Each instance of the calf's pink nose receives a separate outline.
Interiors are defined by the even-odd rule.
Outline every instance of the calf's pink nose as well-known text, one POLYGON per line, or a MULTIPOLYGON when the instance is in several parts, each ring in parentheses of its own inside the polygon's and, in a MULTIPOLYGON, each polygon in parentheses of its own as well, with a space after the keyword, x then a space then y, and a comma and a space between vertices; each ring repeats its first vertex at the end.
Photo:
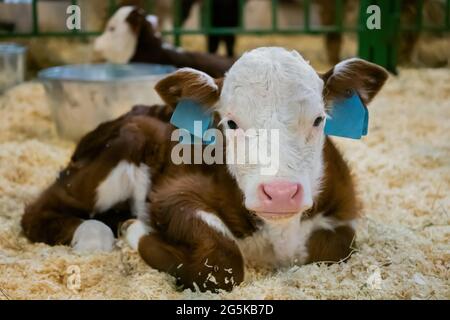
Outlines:
POLYGON ((296 212, 301 209, 303 198, 303 189, 301 184, 282 181, 278 181, 260 185, 259 190, 260 210, 264 212, 277 213, 296 212))

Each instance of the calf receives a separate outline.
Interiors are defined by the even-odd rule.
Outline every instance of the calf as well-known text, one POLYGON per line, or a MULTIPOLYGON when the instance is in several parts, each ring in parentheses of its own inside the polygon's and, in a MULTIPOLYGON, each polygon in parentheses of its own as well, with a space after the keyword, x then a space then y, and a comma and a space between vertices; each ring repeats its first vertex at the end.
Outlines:
POLYGON ((130 6, 126 6, 119 9, 111 18, 107 24, 106 29, 100 37, 96 39, 94 47, 98 55, 110 62, 117 63, 140 62, 170 65, 178 67, 190 67, 204 72, 214 77, 222 77, 234 62, 234 60, 216 55, 197 52, 185 51, 179 48, 175 48, 168 44, 163 42, 159 33, 156 32, 157 26, 157 20, 155 16, 146 16, 145 11, 136 7, 130 6))
MULTIPOLYGON (((334 101, 344 98, 351 92, 357 92, 365 104, 369 103, 385 82, 387 74, 383 68, 359 59, 346 60, 320 76, 297 52, 276 48, 260 48, 244 54, 229 71, 224 79, 215 79, 194 69, 182 69, 160 81, 155 87, 167 105, 163 107, 138 107, 117 120, 103 124, 84 138, 77 148, 67 169, 62 172, 60 179, 26 210, 22 223, 26 235, 33 241, 71 244, 77 249, 111 249, 114 239, 108 220, 124 220, 133 215, 139 218, 122 224, 121 231, 126 240, 151 267, 175 275, 178 284, 186 288, 215 291, 219 289, 230 290, 244 280, 244 263, 275 268, 318 261, 341 261, 349 256, 355 232, 354 225, 359 212, 352 179, 345 161, 323 131, 327 111, 331 110, 334 101), (180 145, 172 136, 175 129, 167 120, 175 106, 183 99, 192 99, 214 114, 213 127, 227 133, 223 151, 228 156, 235 151, 236 141, 241 137, 249 138, 249 128, 278 130, 281 149, 277 159, 278 169, 271 174, 261 174, 262 164, 248 163, 177 164, 174 160, 174 147, 180 145)), ((275 151, 275 143, 270 141, 270 149, 275 151)), ((204 150, 211 145, 201 145, 204 150)), ((216 143, 220 147, 218 134, 216 143)))

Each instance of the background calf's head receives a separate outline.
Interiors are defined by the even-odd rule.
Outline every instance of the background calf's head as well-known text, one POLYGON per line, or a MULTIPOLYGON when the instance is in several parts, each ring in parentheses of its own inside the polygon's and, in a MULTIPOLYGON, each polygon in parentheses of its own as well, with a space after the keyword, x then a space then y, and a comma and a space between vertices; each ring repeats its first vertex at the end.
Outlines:
POLYGON ((109 62, 116 63, 128 63, 133 57, 136 52, 139 40, 149 42, 145 43, 154 50, 160 49, 162 43, 156 31, 158 26, 158 20, 156 16, 150 15, 147 16, 144 10, 133 6, 124 6, 117 10, 117 12, 110 18, 102 35, 97 38, 94 45, 94 49, 97 55, 109 62), (139 39, 141 34, 145 34, 145 39, 139 39))
MULTIPOLYGON (((349 92, 357 91, 365 103, 369 103, 382 86, 388 76, 385 70, 378 66, 359 59, 352 59, 342 62, 323 75, 319 75, 299 53, 279 48, 259 48, 244 54, 233 66, 223 80, 216 80, 203 73, 190 69, 182 69, 163 80, 155 87, 165 101, 174 107, 181 98, 195 99, 207 108, 213 108, 220 115, 222 127, 233 132, 226 137, 227 154, 239 152, 238 143, 245 141, 248 148, 242 149, 246 154, 255 151, 248 147, 253 138, 265 143, 270 153, 276 152, 277 170, 269 174, 263 174, 268 163, 250 163, 247 156, 244 163, 227 163, 228 170, 233 175, 244 195, 246 208, 255 212, 267 220, 272 221, 294 216, 310 208, 319 192, 323 170, 323 160, 324 126, 328 108, 332 107, 333 101, 346 97, 349 92), (265 132, 270 138, 275 131, 278 141, 269 138, 260 140, 265 132)), ((270 158, 275 159, 271 153, 270 158)))

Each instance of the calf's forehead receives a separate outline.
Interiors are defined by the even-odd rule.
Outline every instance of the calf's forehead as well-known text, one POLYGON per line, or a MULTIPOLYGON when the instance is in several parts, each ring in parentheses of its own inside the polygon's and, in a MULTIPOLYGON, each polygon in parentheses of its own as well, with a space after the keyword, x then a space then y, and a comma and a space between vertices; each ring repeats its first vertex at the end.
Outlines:
POLYGON ((228 112, 268 117, 267 112, 282 112, 287 110, 293 114, 305 112, 320 112, 323 108, 323 100, 322 96, 323 82, 314 69, 295 51, 289 51, 279 48, 259 48, 244 54, 233 66, 226 75, 221 96, 221 104, 228 112))
POLYGON ((127 6, 120 8, 111 18, 108 23, 110 25, 112 25, 125 24, 127 19, 130 14, 134 9, 134 7, 132 6, 127 6))

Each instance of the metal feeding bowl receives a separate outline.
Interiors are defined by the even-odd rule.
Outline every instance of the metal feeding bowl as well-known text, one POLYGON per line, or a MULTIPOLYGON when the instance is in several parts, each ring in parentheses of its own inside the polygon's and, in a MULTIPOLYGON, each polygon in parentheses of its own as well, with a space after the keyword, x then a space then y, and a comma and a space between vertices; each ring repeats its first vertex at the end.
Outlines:
POLYGON ((10 43, 0 43, 0 93, 11 87, 24 81, 25 75, 26 52, 26 48, 22 46, 16 44, 10 43))
POLYGON ((134 105, 139 104, 151 105, 163 102, 154 89, 155 84, 166 75, 176 70, 176 67, 151 64, 136 64, 124 65, 112 64, 96 64, 70 65, 45 69, 38 74, 39 79, 43 80, 58 133, 61 137, 75 141, 79 140, 83 135, 92 130, 101 123, 115 118, 129 111, 134 105))

